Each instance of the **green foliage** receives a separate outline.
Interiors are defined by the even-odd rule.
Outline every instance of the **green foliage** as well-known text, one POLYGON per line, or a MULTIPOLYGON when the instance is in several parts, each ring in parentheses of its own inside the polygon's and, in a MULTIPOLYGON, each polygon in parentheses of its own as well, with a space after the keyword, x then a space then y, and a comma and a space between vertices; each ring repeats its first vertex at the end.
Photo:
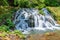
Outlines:
POLYGON ((24 8, 27 7, 28 7, 29 3, 29 1, 27 0, 14 0, 14 5, 17 5, 24 8))
MULTIPOLYGON (((46 6, 59 6, 59 4, 57 0, 54 0, 52 1, 52 0, 12 0, 9 2, 14 1, 13 3, 10 4, 13 4, 13 6, 18 6, 22 8, 37 8, 40 9, 46 6)), ((9 5, 10 3, 8 3, 8 0, 4 0, 3 1, 1 0, 0 2, 2 2, 2 6, 4 2, 4 5, 9 5)), ((12 6, 10 5, 10 6, 12 6)), ((0 4, 1 4, 1 3, 0 4)))
POLYGON ((22 8, 36 8, 40 9, 44 7, 45 6, 44 1, 46 0, 14 0, 14 5, 17 5, 21 7, 22 8))
POLYGON ((9 0, 0 0, 0 5, 9 6, 8 1, 9 0))
POLYGON ((0 31, 1 32, 0 36, 3 37, 5 37, 8 33, 8 35, 13 34, 14 34, 20 37, 21 38, 25 38, 25 35, 21 33, 23 32, 16 30, 12 31, 1 31, 3 32, 0 31))
POLYGON ((14 26, 14 25, 12 21, 10 20, 12 19, 7 19, 5 25, 9 26, 10 29, 15 27, 14 26))
POLYGON ((56 20, 57 17, 56 16, 49 8, 47 8, 50 13, 51 16, 56 20))
POLYGON ((11 0, 11 1, 8 0, 2 0, 0 1, 0 5, 4 5, 5 6, 6 5, 6 6, 9 6, 9 4, 12 4, 10 6, 13 4, 13 6, 18 6, 22 8, 27 8, 27 7, 30 8, 30 7, 34 7, 35 8, 36 6, 41 7, 43 3, 43 4, 47 6, 59 6, 60 3, 58 2, 59 0, 54 0, 52 1, 52 0, 11 0), (9 3, 9 2, 11 2, 9 3), (13 2, 12 1, 13 1, 13 2), (41 6, 40 5, 41 5, 41 6))
POLYGON ((26 38, 25 37, 22 33, 22 32, 18 30, 14 30, 12 33, 17 35, 22 38, 26 38))
POLYGON ((10 19, 10 20, 13 19, 14 15, 13 17, 15 11, 18 10, 16 8, 4 6, 0 6, 0 25, 7 23, 7 20, 10 19))
POLYGON ((44 3, 46 1, 44 0, 38 0, 42 3, 44 3))
POLYGON ((38 12, 43 15, 45 15, 43 11, 41 10, 38 12))
POLYGON ((45 0, 45 4, 48 6, 59 6, 59 2, 58 4, 57 0, 52 0, 54 1, 50 0, 45 0))
POLYGON ((35 7, 38 8, 40 10, 45 7, 45 4, 41 4, 38 6, 35 7))
POLYGON ((5 32, 9 31, 9 27, 5 25, 1 25, 0 27, 0 31, 4 32, 5 30, 5 32))

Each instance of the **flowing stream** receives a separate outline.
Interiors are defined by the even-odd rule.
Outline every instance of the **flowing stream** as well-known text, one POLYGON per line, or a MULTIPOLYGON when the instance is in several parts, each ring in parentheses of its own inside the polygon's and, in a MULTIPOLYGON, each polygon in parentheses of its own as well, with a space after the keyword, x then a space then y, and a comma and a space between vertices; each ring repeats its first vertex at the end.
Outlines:
POLYGON ((42 9, 45 15, 43 15, 39 14, 39 10, 32 8, 31 9, 27 8, 23 8, 19 10, 16 12, 14 23, 16 28, 16 29, 22 31, 23 34, 27 34, 30 33, 31 30, 33 32, 34 29, 35 31, 38 30, 37 32, 41 31, 42 29, 42 31, 51 30, 60 30, 60 26, 59 28, 60 25, 56 23, 56 22, 51 16, 47 9, 45 8, 42 9))

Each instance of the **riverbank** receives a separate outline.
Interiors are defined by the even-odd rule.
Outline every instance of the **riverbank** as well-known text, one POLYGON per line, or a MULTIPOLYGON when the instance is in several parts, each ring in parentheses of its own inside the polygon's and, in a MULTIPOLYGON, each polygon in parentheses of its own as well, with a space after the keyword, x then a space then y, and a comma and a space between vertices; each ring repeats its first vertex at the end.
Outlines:
POLYGON ((25 38, 22 38, 15 34, 8 34, 4 36, 1 36, 2 34, 0 31, 0 40, 60 40, 60 31, 55 31, 57 32, 48 32, 44 34, 37 34, 29 35, 25 38))
POLYGON ((60 40, 60 36, 59 32, 52 32, 48 33, 42 34, 31 35, 26 39, 28 40, 60 40))

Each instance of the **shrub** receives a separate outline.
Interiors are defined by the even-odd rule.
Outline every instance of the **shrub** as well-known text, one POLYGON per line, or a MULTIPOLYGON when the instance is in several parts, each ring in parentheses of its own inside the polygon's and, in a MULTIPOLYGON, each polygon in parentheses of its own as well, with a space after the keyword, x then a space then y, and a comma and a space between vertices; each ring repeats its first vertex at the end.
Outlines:
POLYGON ((9 6, 8 0, 0 0, 0 5, 9 6))
POLYGON ((38 9, 41 9, 45 7, 45 4, 40 4, 38 7, 38 9))
POLYGON ((14 25, 12 21, 10 20, 12 19, 7 19, 5 25, 9 26, 10 29, 14 28, 14 25))
POLYGON ((52 0, 54 1, 50 0, 45 0, 45 4, 48 6, 59 6, 59 2, 58 4, 57 0, 52 0))
POLYGON ((0 31, 4 32, 5 30, 5 32, 9 31, 9 27, 5 25, 1 25, 0 27, 0 31))
POLYGON ((44 0, 38 0, 42 3, 44 3, 46 1, 44 0))
POLYGON ((22 8, 43 8, 45 6, 44 1, 46 0, 14 0, 14 5, 17 5, 21 7, 22 8))
POLYGON ((17 5, 21 7, 21 8, 24 7, 22 8, 28 7, 29 3, 29 1, 27 0, 14 0, 14 5, 17 5))
MULTIPOLYGON (((4 6, 0 6, 0 25, 8 23, 7 22, 7 20, 11 19, 9 20, 13 20, 14 15, 13 17, 15 11, 18 10, 16 8, 4 6)), ((12 23, 13 23, 13 22, 12 21, 12 23)))

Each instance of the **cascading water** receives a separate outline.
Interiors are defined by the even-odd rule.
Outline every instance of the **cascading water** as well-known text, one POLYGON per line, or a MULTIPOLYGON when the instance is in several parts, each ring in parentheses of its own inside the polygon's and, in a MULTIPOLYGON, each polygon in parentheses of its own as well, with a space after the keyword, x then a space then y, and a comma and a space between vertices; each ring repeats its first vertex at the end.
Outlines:
POLYGON ((45 15, 46 16, 39 14, 39 11, 35 9, 27 9, 29 8, 25 9, 27 8, 22 8, 22 9, 17 11, 14 22, 15 26, 17 30, 21 30, 24 34, 28 32, 28 31, 35 30, 41 30, 46 31, 48 29, 53 30, 58 29, 56 30, 60 30, 60 28, 57 26, 60 26, 60 25, 56 23, 56 22, 51 16, 47 10, 48 9, 44 8, 42 9, 45 15))

